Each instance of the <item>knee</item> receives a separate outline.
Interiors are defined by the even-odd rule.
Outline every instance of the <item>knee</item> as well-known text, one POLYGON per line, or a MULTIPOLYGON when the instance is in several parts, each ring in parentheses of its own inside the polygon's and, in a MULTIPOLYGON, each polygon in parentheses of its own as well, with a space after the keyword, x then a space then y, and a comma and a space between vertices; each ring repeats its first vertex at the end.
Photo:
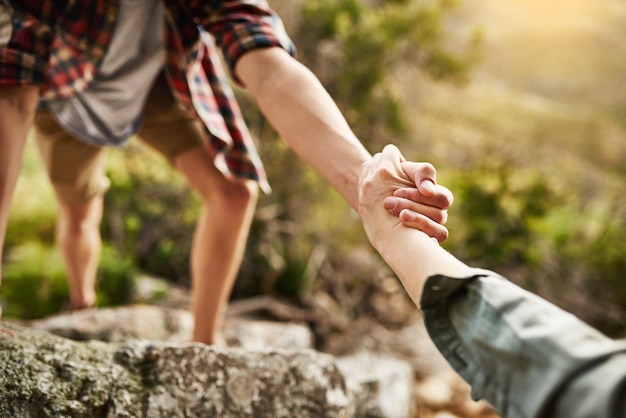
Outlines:
POLYGON ((256 205, 259 196, 258 185, 255 181, 249 180, 231 180, 223 178, 221 181, 208 183, 196 190, 199 194, 204 204, 208 207, 217 208, 234 213, 246 212, 256 205))
POLYGON ((249 210, 250 206, 255 206, 258 198, 258 183, 248 179, 236 179, 225 175, 216 167, 212 157, 202 148, 196 147, 177 156, 174 161, 175 167, 182 172, 187 179, 189 184, 200 197, 205 205, 222 209, 227 209, 239 212, 249 210))
POLYGON ((255 206, 258 199, 258 185, 255 181, 247 180, 243 181, 239 180, 227 180, 219 183, 216 187, 212 187, 207 190, 201 191, 202 199, 207 205, 216 206, 234 211, 243 211, 255 206))

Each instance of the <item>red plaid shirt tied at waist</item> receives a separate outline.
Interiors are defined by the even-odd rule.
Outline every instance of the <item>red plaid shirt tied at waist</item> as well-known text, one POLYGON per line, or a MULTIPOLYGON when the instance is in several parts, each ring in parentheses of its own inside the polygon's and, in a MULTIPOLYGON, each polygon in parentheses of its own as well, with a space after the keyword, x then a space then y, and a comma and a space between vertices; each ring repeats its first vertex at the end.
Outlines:
MULTIPOLYGON (((284 29, 282 22, 264 0, 242 0, 236 1, 164 0, 166 12, 166 27, 164 38, 166 53, 164 68, 173 93, 185 108, 203 122, 207 135, 206 148, 215 159, 217 165, 226 175, 257 180, 264 190, 269 190, 264 169, 240 111, 217 49, 221 50, 231 75, 235 79, 233 69, 238 59, 246 52, 258 48, 278 46, 294 55, 295 49, 284 29)), ((119 6, 119 0, 0 0, 0 85, 6 86, 35 84, 41 86, 42 100, 71 97, 75 92, 87 89, 105 54, 115 28, 119 6)))

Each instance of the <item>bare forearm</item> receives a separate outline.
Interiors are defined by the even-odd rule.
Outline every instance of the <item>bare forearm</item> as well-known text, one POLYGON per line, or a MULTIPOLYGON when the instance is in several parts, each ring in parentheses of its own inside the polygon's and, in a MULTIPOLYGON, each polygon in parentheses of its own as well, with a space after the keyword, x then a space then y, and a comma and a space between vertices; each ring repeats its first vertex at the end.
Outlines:
MULTIPOLYGON (((395 227, 387 230, 384 235, 377 238, 378 242, 372 242, 387 263, 397 275, 414 303, 418 306, 426 279, 433 274, 441 274, 456 277, 460 277, 469 274, 470 268, 436 243, 423 232, 402 225, 398 223, 395 227)), ((393 222, 397 222, 394 218, 393 222)))
POLYGON ((243 56, 237 65, 237 74, 257 101, 261 110, 278 133, 298 155, 311 165, 356 209, 357 205, 357 187, 361 164, 370 159, 370 155, 353 133, 335 103, 314 75, 300 63, 288 56, 286 52, 278 48, 270 48, 251 52, 243 56))

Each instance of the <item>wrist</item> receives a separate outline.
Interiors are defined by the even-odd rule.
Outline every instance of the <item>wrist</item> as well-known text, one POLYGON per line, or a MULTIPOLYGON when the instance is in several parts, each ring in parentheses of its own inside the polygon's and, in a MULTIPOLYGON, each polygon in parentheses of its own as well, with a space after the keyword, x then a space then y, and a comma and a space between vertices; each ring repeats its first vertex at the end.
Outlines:
POLYGON ((398 246, 401 245, 399 238, 403 232, 402 229, 409 229, 401 223, 399 219, 388 214, 385 214, 385 220, 381 222, 377 222, 369 231, 366 227, 366 232, 372 245, 380 254, 384 259, 395 258, 398 251, 398 246))

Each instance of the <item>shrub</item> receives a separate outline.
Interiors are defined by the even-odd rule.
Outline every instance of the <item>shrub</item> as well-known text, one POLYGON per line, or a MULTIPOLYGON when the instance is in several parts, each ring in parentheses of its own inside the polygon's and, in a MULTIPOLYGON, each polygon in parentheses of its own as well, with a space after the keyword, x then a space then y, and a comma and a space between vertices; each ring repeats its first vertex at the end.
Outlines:
POLYGON ((189 255, 193 233, 199 209, 199 201, 178 173, 164 160, 154 152, 134 142, 122 150, 117 150, 110 154, 107 174, 111 181, 111 187, 105 198, 105 207, 102 228, 103 238, 140 269, 156 276, 169 278, 169 280, 187 282, 189 275, 189 255))
POLYGON ((104 245, 98 270, 97 289, 97 296, 98 306, 122 305, 132 302, 138 274, 138 270, 133 263, 131 257, 125 256, 121 254, 113 247, 109 245, 104 245))
POLYGON ((6 304, 4 312, 7 317, 16 317, 26 319, 40 318, 57 312, 62 308, 68 297, 68 287, 61 258, 55 248, 33 241, 29 241, 12 250, 3 268, 2 298, 6 304))

